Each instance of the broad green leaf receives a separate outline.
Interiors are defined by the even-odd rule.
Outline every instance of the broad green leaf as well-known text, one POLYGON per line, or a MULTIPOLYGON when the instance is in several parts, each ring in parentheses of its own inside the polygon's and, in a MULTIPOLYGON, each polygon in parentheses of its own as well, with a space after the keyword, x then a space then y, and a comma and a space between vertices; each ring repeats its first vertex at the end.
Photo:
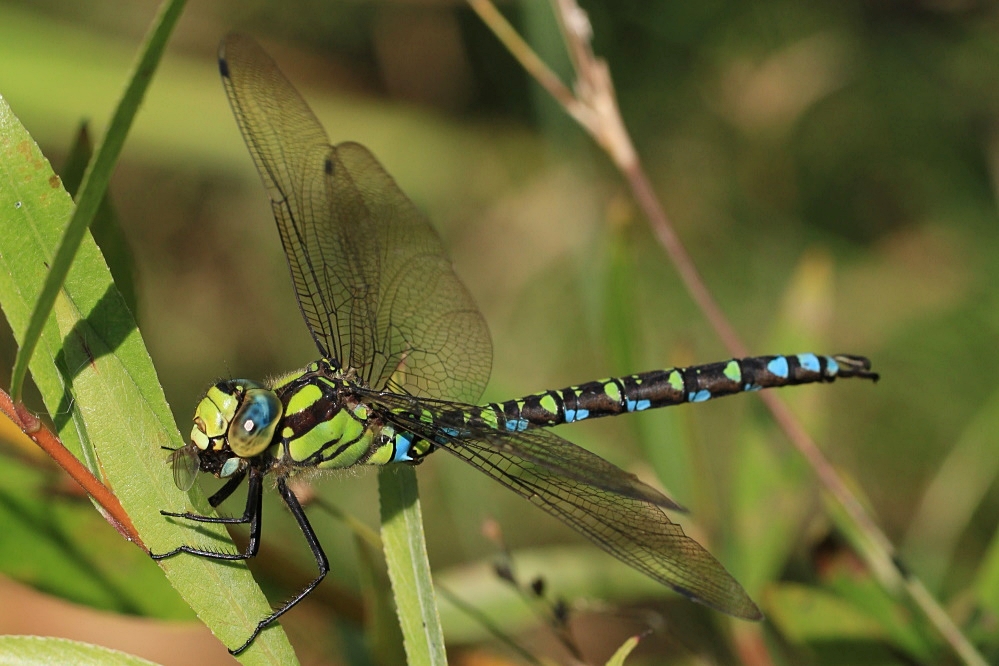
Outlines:
POLYGON ((118 651, 90 644, 58 638, 46 638, 34 636, 0 636, 0 666, 48 666, 52 664, 72 664, 76 666, 152 666, 153 662, 118 651))
MULTIPOLYGON (((193 494, 190 500, 174 487, 162 447, 176 448, 182 443, 134 321, 112 283, 106 266, 91 238, 85 236, 64 286, 56 298, 54 316, 46 320, 30 369, 62 440, 75 452, 92 448, 99 460, 87 460, 90 469, 100 469, 150 549, 159 553, 191 541, 217 548, 234 548, 224 530, 201 525, 196 529, 163 518, 158 511, 184 509, 209 510, 203 496, 193 494)), ((22 338, 54 253, 73 210, 72 201, 33 140, 0 97, 0 304, 19 343, 22 338)), ((163 562, 161 566, 178 592, 226 645, 240 645, 257 621, 268 612, 269 606, 244 565, 224 565, 181 555, 163 562)), ((242 657, 246 663, 294 663, 294 655, 282 632, 276 629, 266 631, 242 657)))
MULTIPOLYGON (((767 595, 768 617, 788 640, 801 644, 831 641, 867 641, 889 645, 912 656, 913 660, 922 663, 931 661, 935 651, 925 641, 925 628, 916 626, 917 622, 901 613, 886 623, 881 612, 869 605, 821 589, 795 584, 781 584, 771 588, 767 595)), ((879 593, 877 586, 871 583, 872 593, 879 593)))
POLYGON ((47 594, 102 610, 165 619, 193 619, 193 612, 172 588, 160 570, 144 552, 125 541, 112 529, 84 496, 71 498, 53 489, 53 479, 62 479, 47 468, 8 458, 0 463, 0 535, 0 573, 47 594))
POLYGON ((856 570, 852 553, 843 552, 839 557, 826 556, 827 561, 824 566, 824 582, 833 592, 859 612, 876 621, 895 645, 924 661, 929 659, 937 645, 937 636, 930 629, 924 614, 914 613, 894 595, 887 592, 875 576, 856 570))
POLYGON ((768 618, 778 627, 782 635, 792 642, 801 644, 821 640, 855 640, 859 639, 885 641, 889 638, 888 632, 878 621, 849 602, 827 591, 798 584, 780 584, 771 588, 767 595, 768 618))

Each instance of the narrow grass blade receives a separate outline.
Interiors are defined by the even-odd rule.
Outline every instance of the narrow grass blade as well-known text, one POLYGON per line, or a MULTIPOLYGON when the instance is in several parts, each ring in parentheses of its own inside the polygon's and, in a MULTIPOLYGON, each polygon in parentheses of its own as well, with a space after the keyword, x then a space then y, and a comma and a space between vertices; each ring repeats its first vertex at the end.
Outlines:
POLYGON ((380 666, 403 666, 407 663, 403 638, 393 602, 391 585, 381 549, 371 544, 369 540, 355 533, 354 538, 358 553, 359 571, 359 581, 365 605, 365 639, 374 662, 380 666))
MULTIPOLYGON (((110 192, 106 191, 90 225, 91 234, 98 245, 109 267, 116 286, 134 316, 138 316, 134 263, 132 255, 119 223, 119 217, 111 201, 110 192)), ((60 173, 64 186, 71 196, 76 197, 83 179, 86 168, 93 155, 93 147, 86 121, 79 125, 77 133, 60 173)))
POLYGON ((615 653, 608 661, 606 666, 624 666, 625 660, 637 646, 641 640, 641 636, 632 636, 621 645, 615 653))
POLYGON ((410 466, 382 467, 379 472, 379 490, 383 543, 409 666, 442 665, 447 663, 443 637, 426 550, 415 472, 410 466))

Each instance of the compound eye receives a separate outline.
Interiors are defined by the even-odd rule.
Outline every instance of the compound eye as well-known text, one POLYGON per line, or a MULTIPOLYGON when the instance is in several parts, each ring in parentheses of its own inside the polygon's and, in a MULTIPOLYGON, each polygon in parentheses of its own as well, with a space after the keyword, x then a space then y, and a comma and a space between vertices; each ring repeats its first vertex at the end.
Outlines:
POLYGON ((253 457, 263 452, 270 444, 283 412, 283 406, 274 392, 266 389, 251 388, 246 391, 241 404, 229 426, 228 441, 230 448, 236 455, 242 458, 253 457))
POLYGON ((196 408, 194 420, 196 429, 201 431, 202 436, 192 432, 192 437, 202 450, 207 450, 209 440, 221 437, 225 434, 236 410, 239 405, 239 401, 236 395, 237 388, 233 382, 224 382, 211 387, 196 408))

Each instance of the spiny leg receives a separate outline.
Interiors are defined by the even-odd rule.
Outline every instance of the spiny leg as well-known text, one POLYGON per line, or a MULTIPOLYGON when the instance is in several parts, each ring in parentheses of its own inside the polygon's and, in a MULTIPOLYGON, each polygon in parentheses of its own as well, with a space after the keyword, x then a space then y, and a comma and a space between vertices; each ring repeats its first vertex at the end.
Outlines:
MULTIPOLYGON (((239 517, 223 517, 205 516, 189 512, 179 513, 161 511, 162 515, 181 518, 203 523, 220 524, 250 524, 249 541, 245 550, 240 553, 222 553, 183 545, 165 553, 158 554, 149 553, 153 560, 161 560, 183 552, 202 557, 219 560, 244 560, 255 556, 259 550, 261 527, 262 484, 262 473, 252 467, 249 472, 249 477, 246 506, 243 515, 239 517)), ((214 495, 210 498, 210 503, 214 501, 213 506, 227 498, 239 484, 230 480, 214 495)))
POLYGON ((259 622, 247 640, 238 648, 228 650, 231 654, 238 655, 248 647, 263 630, 296 605, 310 593, 323 579, 330 569, 328 559, 299 501, 287 484, 284 478, 278 478, 277 487, 282 497, 298 524, 315 558, 319 572, 317 576, 301 591, 259 622))

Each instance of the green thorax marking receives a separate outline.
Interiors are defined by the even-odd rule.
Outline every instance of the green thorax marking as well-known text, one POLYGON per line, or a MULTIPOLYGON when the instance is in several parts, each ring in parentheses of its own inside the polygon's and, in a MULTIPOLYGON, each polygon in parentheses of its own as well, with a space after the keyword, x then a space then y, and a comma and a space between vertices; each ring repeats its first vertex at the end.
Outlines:
POLYGON ((284 416, 272 452, 277 464, 294 468, 341 468, 367 463, 372 456, 377 457, 377 449, 385 445, 380 436, 381 424, 370 418, 371 411, 368 406, 360 402, 351 388, 353 382, 340 372, 327 360, 321 360, 298 372, 283 376, 274 382, 274 389, 285 406, 284 416))

